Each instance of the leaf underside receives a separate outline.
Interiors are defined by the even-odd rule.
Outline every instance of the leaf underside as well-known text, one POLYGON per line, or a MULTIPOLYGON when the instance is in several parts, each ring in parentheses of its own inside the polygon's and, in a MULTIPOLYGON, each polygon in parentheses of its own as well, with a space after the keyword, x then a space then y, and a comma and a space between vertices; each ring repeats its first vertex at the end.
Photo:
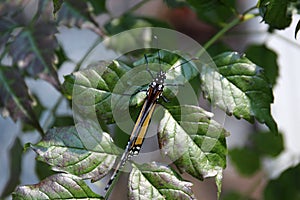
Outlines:
POLYGON ((92 179, 92 181, 96 181, 103 177, 112 168, 118 153, 118 151, 112 142, 112 140, 109 135, 90 123, 78 124, 75 128, 74 126, 61 128, 56 128, 50 129, 39 143, 31 146, 38 155, 37 159, 47 163, 52 166, 54 171, 67 172, 76 175, 84 179, 92 179))
POLYGON ((61 173, 61 174, 52 175, 39 183, 35 185, 23 186, 18 187, 13 194, 13 199, 29 200, 34 199, 104 199, 99 195, 93 192, 86 184, 83 180, 75 176, 69 174, 65 174, 61 173))
POLYGON ((175 199, 195 199, 191 189, 192 183, 180 180, 177 176, 175 172, 173 172, 170 168, 158 164, 153 162, 153 163, 141 165, 142 166, 134 165, 129 177, 129 199, 159 199, 163 200, 168 199, 170 200, 175 199))
POLYGON ((217 56, 213 59, 216 66, 216 68, 207 67, 206 65, 203 66, 201 74, 202 87, 206 98, 210 99, 211 103, 223 109, 229 115, 233 115, 239 119, 242 118, 253 123, 255 118, 261 123, 265 123, 273 133, 278 133, 277 125, 270 113, 270 104, 273 103, 273 96, 271 87, 263 73, 262 69, 253 63, 244 56, 234 52, 226 52, 217 56))

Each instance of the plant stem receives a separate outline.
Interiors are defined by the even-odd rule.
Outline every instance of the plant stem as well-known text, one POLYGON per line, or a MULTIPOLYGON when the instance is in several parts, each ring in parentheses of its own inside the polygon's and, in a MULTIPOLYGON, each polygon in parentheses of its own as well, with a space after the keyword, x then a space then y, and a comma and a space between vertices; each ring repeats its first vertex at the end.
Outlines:
POLYGON ((90 48, 89 46, 89 48, 81 59, 76 65, 73 71, 74 72, 79 70, 82 64, 88 56, 98 44, 102 42, 102 38, 98 39, 100 38, 96 39, 96 40, 90 48))
POLYGON ((136 4, 125 12, 126 13, 131 13, 138 9, 142 6, 147 2, 150 0, 142 0, 142 1, 136 4))
POLYGON ((58 108, 64 98, 64 97, 62 94, 56 102, 54 106, 49 112, 49 113, 43 126, 45 131, 46 130, 48 129, 51 122, 51 120, 58 108))
POLYGON ((235 18, 229 23, 224 27, 208 41, 204 44, 203 49, 200 50, 196 55, 196 57, 200 57, 204 52, 206 50, 222 37, 225 33, 229 31, 229 30, 242 22, 248 21, 249 20, 257 16, 257 15, 247 13, 254 9, 250 9, 242 15, 239 15, 235 18))

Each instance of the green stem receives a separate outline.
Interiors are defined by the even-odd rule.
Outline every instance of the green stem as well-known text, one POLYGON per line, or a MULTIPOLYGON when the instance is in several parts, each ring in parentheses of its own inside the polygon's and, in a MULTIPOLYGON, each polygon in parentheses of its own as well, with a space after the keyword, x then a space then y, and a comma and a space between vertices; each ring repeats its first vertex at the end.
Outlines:
MULTIPOLYGON (((207 42, 204 44, 203 48, 206 50, 211 46, 218 40, 229 30, 235 26, 240 23, 241 19, 238 17, 237 17, 228 24, 223 28, 216 34, 207 42)), ((203 53, 202 51, 204 50, 201 51, 196 55, 199 56, 203 53)))
POLYGON ((53 108, 50 110, 48 115, 43 126, 45 131, 46 130, 49 128, 49 127, 51 123, 52 118, 55 114, 59 106, 64 98, 62 94, 56 102, 53 108))
POLYGON ((249 9, 247 13, 246 11, 243 15, 240 15, 235 18, 229 23, 224 27, 208 41, 204 44, 203 49, 200 50, 196 55, 196 57, 200 57, 204 52, 206 50, 210 47, 224 35, 224 34, 237 25, 241 23, 249 20, 257 16, 258 15, 252 14, 247 14, 253 9, 249 9))
POLYGON ((96 40, 90 48, 89 46, 89 48, 85 54, 81 59, 76 65, 73 71, 78 71, 80 68, 82 64, 89 55, 94 49, 97 45, 102 42, 102 38, 98 39, 96 39, 96 40))
POLYGON ((135 11, 141 7, 147 2, 150 0, 142 0, 142 1, 138 3, 126 11, 125 13, 131 13, 135 11))

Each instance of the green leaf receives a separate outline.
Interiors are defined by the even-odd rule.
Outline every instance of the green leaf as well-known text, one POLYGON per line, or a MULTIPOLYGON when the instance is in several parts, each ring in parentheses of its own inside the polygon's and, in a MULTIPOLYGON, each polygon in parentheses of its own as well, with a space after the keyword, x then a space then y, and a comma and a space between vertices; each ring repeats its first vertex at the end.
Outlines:
POLYGON ((293 0, 260 0, 258 3, 260 14, 265 22, 270 25, 271 28, 280 29, 284 29, 289 26, 290 26, 292 19, 292 10, 288 8, 293 0))
POLYGON ((79 176, 84 179, 92 179, 92 181, 96 181, 106 175, 113 166, 118 152, 115 146, 113 145, 112 140, 108 134, 99 130, 96 125, 89 123, 84 124, 78 124, 75 128, 74 126, 61 128, 54 128, 49 130, 41 141, 35 145, 31 145, 31 147, 38 155, 37 159, 47 163, 52 166, 54 171, 67 172, 79 176))
POLYGON ((250 176, 252 175, 260 169, 260 164, 261 166, 259 154, 251 149, 247 148, 234 148, 236 149, 229 150, 230 160, 231 160, 233 164, 240 173, 246 176, 250 176))
POLYGON ((29 124, 34 127, 43 134, 43 131, 35 114, 33 108, 34 103, 30 95, 29 95, 27 86, 23 78, 18 70, 12 67, 0 66, 0 107, 2 110, 2 116, 10 116, 15 122, 19 119, 29 124))
POLYGON ((15 190, 16 186, 20 183, 21 169, 22 163, 23 147, 19 138, 17 137, 14 142, 10 150, 9 155, 10 161, 9 179, 5 185, 5 186, 2 191, 1 198, 1 199, 9 195, 15 190))
MULTIPOLYGON (((106 121, 108 123, 113 123, 112 111, 111 104, 111 99, 112 93, 117 83, 122 75, 128 71, 129 67, 116 61, 110 63, 104 62, 100 62, 93 64, 88 69, 81 71, 76 72, 71 75, 66 76, 63 85, 64 92, 66 96, 73 99, 73 106, 79 107, 81 115, 88 116, 93 115, 96 111, 98 119, 106 121)), ((125 89, 121 94, 126 93, 125 89)), ((128 88, 125 85, 124 88, 128 88)))
MULTIPOLYGON (((130 67, 118 61, 113 61, 112 63, 100 62, 92 64, 85 70, 79 71, 65 77, 65 81, 63 84, 64 94, 73 101, 73 105, 78 109, 78 113, 86 118, 92 116, 96 113, 99 121, 104 121, 107 123, 113 123, 112 102, 118 102, 113 106, 118 106, 119 112, 122 112, 130 106, 133 107, 145 99, 140 97, 138 94, 134 95, 136 92, 140 91, 142 86, 146 86, 150 83, 152 79, 151 75, 147 72, 145 59, 142 59, 134 63, 135 66, 142 65, 138 70, 130 70, 130 67), (130 98, 130 93, 134 96, 130 98), (119 87, 116 89, 117 83, 119 87)), ((178 68, 166 74, 175 77, 174 80, 176 80, 175 84, 181 84, 194 77, 198 72, 190 63, 186 63, 184 67, 178 68)), ((175 54, 170 52, 162 52, 160 53, 161 61, 168 69, 179 65, 185 61, 175 54)), ((150 70, 159 70, 159 65, 154 65, 159 63, 157 54, 149 54, 148 62, 150 66, 153 63, 150 70)), ((168 99, 171 95, 166 91, 165 95, 168 99)))
POLYGON ((235 0, 226 1, 216 0, 186 0, 195 10, 199 18, 204 21, 213 25, 217 26, 222 27, 226 25, 228 20, 234 16, 234 12, 233 11, 235 8, 235 0))
POLYGON ((265 123, 273 133, 278 133, 277 125, 270 113, 270 104, 273 103, 273 97, 272 90, 266 78, 263 73, 262 69, 253 63, 248 59, 246 57, 235 52, 225 52, 213 58, 217 68, 214 68, 208 65, 203 65, 201 73, 202 88, 205 94, 205 97, 209 99, 212 104, 216 105, 225 111, 229 115, 233 114, 236 117, 245 119, 250 122, 253 122, 255 117, 260 123, 265 123))
POLYGON ((300 178, 300 166, 299 163, 296 167, 292 167, 283 172, 277 179, 269 181, 264 191, 264 199, 267 200, 281 200, 285 199, 292 200, 299 200, 300 198, 300 192, 299 187, 300 181, 299 176, 300 178))
POLYGON ((252 46, 248 46, 246 51, 245 52, 246 56, 252 61, 256 64, 264 69, 265 75, 268 79, 269 83, 270 83, 274 86, 276 83, 276 79, 278 78, 279 72, 279 68, 277 62, 277 54, 266 46, 264 45, 250 45, 252 46))
POLYGON ((53 65, 55 57, 55 50, 58 44, 55 35, 57 33, 57 29, 54 23, 45 21, 41 21, 31 26, 24 27, 16 36, 15 39, 11 44, 10 49, 10 53, 12 57, 14 63, 20 67, 25 69, 27 73, 35 78, 38 77, 47 81, 57 88, 59 88, 59 82, 57 72, 53 65))
POLYGON ((280 132, 279 134, 274 136, 269 132, 257 132, 259 133, 251 134, 250 139, 252 142, 253 140, 253 149, 261 155, 268 156, 276 157, 277 156, 284 150, 284 145, 283 136, 280 132))
POLYGON ((195 199, 191 189, 192 183, 181 180, 177 174, 169 168, 158 164, 153 162, 153 163, 141 165, 142 166, 134 165, 129 177, 129 199, 167 199, 171 200, 176 199, 195 199))
POLYGON ((175 164, 181 172, 186 172, 195 177, 201 180, 210 177, 217 177, 218 194, 221 189, 220 179, 222 178, 221 172, 226 166, 226 160, 227 150, 225 137, 229 133, 221 127, 218 123, 209 118, 212 116, 199 107, 186 105, 179 107, 180 106, 168 107, 160 123, 158 132, 160 145, 162 153, 170 158, 175 164))
POLYGON ((22 186, 18 187, 13 194, 13 199, 25 200, 38 199, 105 199, 92 191, 86 184, 83 180, 75 176, 68 174, 56 174, 44 180, 39 183, 34 185, 22 186))

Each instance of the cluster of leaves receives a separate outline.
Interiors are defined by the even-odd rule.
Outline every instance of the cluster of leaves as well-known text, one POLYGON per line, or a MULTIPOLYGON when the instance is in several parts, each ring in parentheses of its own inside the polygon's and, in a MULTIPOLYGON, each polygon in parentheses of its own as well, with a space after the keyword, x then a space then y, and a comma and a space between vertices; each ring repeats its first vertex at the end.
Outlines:
MULTIPOLYGON (((59 82, 57 71, 68 60, 63 47, 58 41, 56 35, 60 26, 87 28, 102 36, 108 36, 133 28, 151 26, 172 27, 164 21, 143 16, 136 16, 132 10, 110 20, 102 27, 97 23, 96 16, 109 13, 105 6, 106 1, 92 0, 55 0, 51 1, 39 0, 32 16, 25 15, 25 10, 33 8, 28 0, 2 0, 0 6, 0 44, 1 48, 0 83, 0 107, 3 115, 11 117, 15 121, 19 120, 39 131, 43 138, 39 143, 26 145, 37 153, 37 160, 47 163, 57 174, 48 177, 36 185, 23 186, 16 188, 13 198, 20 199, 40 198, 55 199, 103 198, 91 190, 83 180, 87 178, 97 182, 110 171, 119 153, 108 131, 99 129, 98 125, 86 123, 77 125, 50 129, 45 133, 39 122, 40 113, 45 109, 32 94, 26 83, 25 78, 41 79, 47 81, 63 95, 72 98, 74 86, 79 87, 85 91, 82 101, 83 103, 88 92, 98 100, 95 104, 98 119, 101 125, 114 123, 109 104, 113 88, 122 75, 133 67, 116 60, 112 64, 100 65, 90 69, 94 72, 80 71, 66 76, 63 85, 59 82), (106 71, 105 76, 99 70, 106 71)), ((273 101, 271 85, 275 84, 277 75, 276 56, 268 48, 259 46, 247 49, 250 57, 233 52, 221 53, 213 58, 217 68, 203 67, 201 71, 185 73, 189 82, 196 77, 205 96, 212 104, 224 110, 228 114, 252 122, 256 121, 266 124, 273 133, 278 132, 276 123, 270 113, 270 105, 273 101), (266 63, 259 63, 257 51, 261 51, 268 56, 266 63), (274 68, 270 68, 270 62, 274 63, 274 68), (261 65, 259 67, 251 61, 261 65)), ((176 105, 166 106, 164 115, 158 127, 159 141, 166 151, 166 155, 175 160, 179 152, 186 152, 174 163, 181 172, 186 172, 200 180, 209 177, 216 177, 218 192, 220 192, 222 172, 226 165, 227 148, 225 138, 228 133, 221 125, 211 119, 211 115, 198 106, 186 105, 180 107, 176 105), (184 138, 190 144, 182 150, 180 145, 170 148, 174 143, 178 143, 184 138), (205 142, 215 144, 213 148, 206 149, 201 143, 205 142), (198 125, 195 134, 185 127, 198 125), (181 121, 181 115, 186 115, 186 121, 181 121)), ((153 163, 146 165, 134 165, 129 178, 129 194, 131 199, 147 198, 176 199, 181 198, 194 199, 191 189, 192 184, 183 180, 175 170, 157 163, 153 163)), ((164 0, 168 6, 175 8, 186 6, 194 9, 200 19, 218 28, 226 27, 230 18, 238 16, 233 1, 225 1, 164 0)), ((291 8, 299 9, 299 1, 287 1, 270 0, 258 2, 257 6, 265 22, 275 29, 282 29, 288 27, 291 21, 291 8), (278 18, 277 13, 282 17, 278 18)), ((162 54, 161 59, 170 66, 183 61, 173 53, 162 54)), ((20 141, 17 139, 13 147, 20 156, 20 141)), ((19 181, 11 181, 9 191, 17 185, 19 181)), ((16 167, 20 166, 20 162, 11 164, 16 167)), ((63 117, 54 116, 56 122, 63 117)), ((295 35, 300 28, 300 24, 296 29, 295 35)), ((68 125, 65 120, 61 126, 68 125)), ((114 48, 122 48, 119 44, 114 48)), ((10 193, 6 191, 4 196, 10 193)))

